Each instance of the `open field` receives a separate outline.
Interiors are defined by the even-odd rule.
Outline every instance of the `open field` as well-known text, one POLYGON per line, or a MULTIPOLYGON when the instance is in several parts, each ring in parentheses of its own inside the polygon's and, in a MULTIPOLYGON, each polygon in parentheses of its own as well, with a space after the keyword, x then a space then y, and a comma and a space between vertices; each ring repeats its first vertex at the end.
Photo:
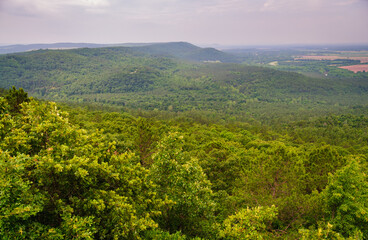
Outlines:
POLYGON ((311 56, 307 55, 305 56, 297 57, 293 60, 335 60, 339 59, 352 60, 358 60, 362 63, 368 63, 368 57, 352 57, 336 55, 329 55, 325 56, 321 55, 317 56, 311 56))
POLYGON ((355 73, 360 72, 364 72, 362 71, 368 72, 368 65, 352 65, 350 66, 343 66, 338 68, 340 68, 350 70, 348 71, 353 71, 355 73))

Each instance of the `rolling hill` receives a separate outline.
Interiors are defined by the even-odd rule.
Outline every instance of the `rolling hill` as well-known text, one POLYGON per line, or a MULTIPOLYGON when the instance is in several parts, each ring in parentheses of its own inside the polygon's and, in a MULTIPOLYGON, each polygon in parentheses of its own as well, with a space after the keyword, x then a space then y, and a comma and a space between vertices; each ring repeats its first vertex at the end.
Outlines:
POLYGON ((133 48, 135 52, 141 52, 147 54, 171 57, 194 61, 210 61, 233 62, 239 62, 239 59, 233 55, 218 50, 214 48, 201 48, 189 43, 183 42, 170 42, 168 43, 133 43, 111 44, 76 43, 62 43, 44 44, 12 45, 0 46, 0 54, 8 54, 41 50, 62 50, 69 49, 92 48, 124 47, 133 48))
POLYGON ((332 111, 359 105, 364 105, 368 100, 367 94, 368 84, 366 80, 332 79, 311 78, 297 73, 285 72, 262 67, 249 66, 237 63, 237 58, 231 55, 212 48, 202 48, 184 42, 152 44, 144 46, 122 47, 85 48, 63 50, 41 50, 23 53, 9 54, 0 56, 0 87, 7 88, 14 86, 23 88, 33 96, 56 101, 67 101, 113 105, 130 109, 157 110, 181 112, 190 111, 207 111, 238 115, 245 115, 265 119, 274 115, 293 116, 298 111, 308 112, 332 111), (232 63, 207 63, 209 62, 234 62, 232 63))

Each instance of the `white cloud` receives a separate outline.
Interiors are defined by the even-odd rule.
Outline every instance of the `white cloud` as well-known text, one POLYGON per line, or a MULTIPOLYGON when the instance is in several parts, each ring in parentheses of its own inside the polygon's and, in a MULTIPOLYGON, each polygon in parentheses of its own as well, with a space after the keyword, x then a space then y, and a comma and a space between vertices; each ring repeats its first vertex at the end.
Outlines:
POLYGON ((332 0, 323 0, 325 1, 317 0, 266 0, 263 5, 263 6, 260 11, 278 11, 282 12, 289 11, 314 11, 322 8, 322 6, 327 2, 332 0))
POLYGON ((325 11, 330 9, 330 8, 350 6, 361 2, 368 3, 368 0, 265 0, 261 11, 277 11, 281 12, 290 11, 299 11, 303 12, 314 11, 325 11))
POLYGON ((59 13, 64 12, 73 8, 79 8, 83 10, 97 9, 101 9, 110 5, 109 0, 2 0, 2 7, 0 10, 7 12, 14 15, 20 15, 37 16, 41 14, 46 14, 46 15, 59 13))
POLYGON ((123 13, 127 16, 146 18, 150 16, 157 17, 160 13, 164 16, 174 16, 184 14, 221 14, 235 12, 275 12, 298 11, 317 11, 324 8, 334 6, 348 6, 360 2, 368 2, 367 0, 0 0, 0 10, 9 12, 16 15, 29 14, 29 15, 65 13, 71 11, 84 11, 92 13, 104 13, 109 11, 111 13, 123 13))
POLYGON ((367 41, 367 32, 360 29, 366 29, 368 20, 368 0, 0 0, 0 29, 4 32, 0 36, 0 42, 22 41, 23 37, 31 42, 50 41, 72 41, 105 42, 189 40, 187 41, 241 43, 251 42, 255 43, 277 41, 282 43, 286 41, 293 42, 303 41, 316 42, 324 37, 332 42, 343 41, 367 41))

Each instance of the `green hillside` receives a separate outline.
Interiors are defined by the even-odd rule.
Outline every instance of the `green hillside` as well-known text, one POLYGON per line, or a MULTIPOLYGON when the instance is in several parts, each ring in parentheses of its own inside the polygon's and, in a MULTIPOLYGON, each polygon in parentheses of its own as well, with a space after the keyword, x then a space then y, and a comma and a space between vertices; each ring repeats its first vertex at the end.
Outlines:
POLYGON ((347 77, 333 78, 312 78, 301 74, 276 70, 270 68, 234 63, 223 63, 237 58, 231 55, 211 48, 201 48, 185 42, 176 42, 130 47, 84 48, 68 50, 41 50, 32 52, 4 55, 0 56, 0 87, 8 89, 12 86, 22 87, 34 97, 57 101, 65 101, 89 104, 100 104, 118 107, 126 110, 163 111, 174 113, 197 112, 207 112, 210 117, 214 114, 221 118, 229 114, 236 118, 247 119, 255 118, 259 121, 267 121, 271 119, 282 119, 320 116, 327 113, 352 112, 353 106, 365 106, 368 101, 368 82, 366 77, 354 78, 347 77))

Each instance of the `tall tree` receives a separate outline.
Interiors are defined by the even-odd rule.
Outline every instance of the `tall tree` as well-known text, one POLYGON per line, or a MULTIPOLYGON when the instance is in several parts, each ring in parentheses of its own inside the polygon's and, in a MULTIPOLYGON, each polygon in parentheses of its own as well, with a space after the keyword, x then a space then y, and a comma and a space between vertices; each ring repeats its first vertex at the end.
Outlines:
POLYGON ((10 107, 10 112, 13 113, 19 113, 21 108, 20 105, 21 104, 24 102, 28 102, 31 100, 28 98, 28 94, 21 88, 18 90, 13 86, 5 97, 10 107))

